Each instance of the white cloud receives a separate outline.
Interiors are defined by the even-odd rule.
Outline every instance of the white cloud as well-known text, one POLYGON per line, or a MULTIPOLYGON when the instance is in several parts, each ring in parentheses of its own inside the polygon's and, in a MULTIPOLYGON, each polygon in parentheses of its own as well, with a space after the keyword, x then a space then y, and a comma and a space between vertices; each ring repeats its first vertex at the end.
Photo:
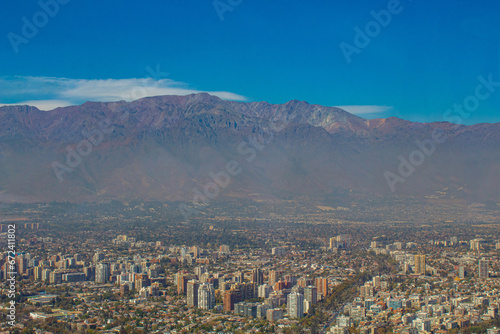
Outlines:
POLYGON ((387 106, 367 105, 347 105, 343 106, 338 106, 336 107, 344 110, 350 113, 358 115, 373 114, 377 114, 386 112, 393 109, 393 107, 391 106, 387 106))
POLYGON ((19 102, 0 105, 14 105, 25 104, 35 106, 42 110, 50 110, 57 107, 80 104, 87 101, 106 102, 122 100, 131 101, 146 97, 162 95, 186 95, 204 92, 217 96, 221 99, 243 101, 247 101, 246 97, 231 92, 219 91, 202 91, 189 88, 187 84, 168 79, 157 80, 150 78, 143 79, 139 78, 123 79, 98 79, 94 80, 45 77, 4 77, 0 78, 0 99, 11 99, 15 96, 19 97, 19 102))
POLYGON ((0 104, 0 108, 2 106, 22 105, 26 105, 33 106, 41 110, 51 110, 60 107, 64 107, 72 105, 72 104, 67 101, 61 100, 33 100, 29 101, 22 101, 17 103, 9 104, 0 104))

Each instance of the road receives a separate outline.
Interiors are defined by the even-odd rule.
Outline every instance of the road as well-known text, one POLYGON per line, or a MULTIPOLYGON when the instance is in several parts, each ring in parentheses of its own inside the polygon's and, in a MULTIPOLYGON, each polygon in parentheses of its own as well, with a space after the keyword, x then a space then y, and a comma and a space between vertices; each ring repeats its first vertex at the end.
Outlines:
POLYGON ((344 307, 350 302, 346 302, 339 310, 334 313, 322 330, 319 331, 320 334, 325 334, 327 330, 335 321, 339 314, 343 313, 344 307))

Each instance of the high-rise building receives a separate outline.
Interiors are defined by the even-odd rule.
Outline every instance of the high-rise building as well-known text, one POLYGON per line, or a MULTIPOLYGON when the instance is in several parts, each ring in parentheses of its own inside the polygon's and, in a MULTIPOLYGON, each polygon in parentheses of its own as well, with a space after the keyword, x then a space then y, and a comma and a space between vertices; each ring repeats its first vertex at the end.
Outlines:
POLYGON ((151 264, 150 264, 149 260, 145 259, 140 262, 140 266, 144 271, 148 269, 151 264))
POLYGON ((338 248, 342 248, 344 249, 349 248, 351 242, 351 238, 350 235, 346 234, 342 235, 337 236, 337 246, 338 248))
POLYGON ((50 273, 50 277, 49 278, 50 284, 61 284, 62 282, 62 272, 56 271, 50 273))
POLYGON ((183 294, 185 293, 187 289, 188 277, 183 273, 179 272, 178 274, 177 272, 177 293, 179 294, 183 294))
POLYGON ((476 239, 474 239, 470 241, 470 249, 473 251, 479 251, 480 249, 480 240, 476 239))
POLYGON ((295 292, 289 294, 287 300, 288 316, 291 318, 300 318, 304 316, 304 295, 303 295, 299 293, 295 292))
POLYGON ((336 321, 338 326, 341 327, 351 327, 352 323, 352 321, 350 317, 343 315, 342 315, 338 317, 336 321))
POLYGON ((360 287, 360 297, 365 298, 369 298, 374 296, 374 289, 372 285, 368 283, 364 284, 366 285, 360 287))
POLYGON ((315 281, 315 285, 317 289, 317 293, 319 293, 324 297, 328 295, 328 279, 326 278, 316 278, 315 281))
POLYGON ((222 296, 225 292, 230 290, 234 284, 234 282, 230 281, 220 281, 219 284, 219 290, 222 296))
MULTIPOLYGON (((492 318, 497 318, 498 316, 498 308, 496 307, 489 307, 488 310, 488 316, 490 316, 492 318)), ((500 329, 497 330, 500 332, 500 329)))
POLYGON ((43 269, 42 272, 42 276, 41 280, 44 282, 46 282, 50 280, 50 278, 51 270, 49 269, 43 269))
POLYGON ((198 307, 198 298, 199 286, 199 282, 195 280, 191 280, 187 282, 187 305, 190 307, 198 307))
POLYGON ((302 277, 297 280, 298 287, 299 286, 303 288, 310 285, 314 285, 314 280, 309 278, 306 278, 302 277))
POLYGON ((38 267, 34 267, 34 280, 39 281, 43 280, 42 279, 42 275, 43 267, 41 266, 36 266, 38 267))
POLYGON ((129 272, 132 273, 140 273, 141 271, 141 269, 139 265, 135 264, 131 264, 129 267, 129 272))
POLYGON ((238 299, 238 295, 237 291, 233 290, 231 290, 225 292, 223 302, 223 307, 225 312, 231 312, 233 309, 234 311, 234 304, 240 301, 238 299))
POLYGON ((269 285, 272 286, 278 281, 278 274, 276 270, 270 270, 269 273, 269 285))
POLYGON ((431 330, 431 320, 429 319, 417 319, 413 321, 413 327, 420 331, 427 332, 431 330))
POLYGON ((359 320, 365 317, 366 315, 366 308, 359 306, 355 306, 357 307, 352 306, 349 312, 350 315, 353 319, 358 320, 359 320))
POLYGON ((90 266, 89 267, 85 267, 84 266, 83 271, 86 276, 86 280, 95 280, 95 268, 90 266))
POLYGON ((459 266, 458 271, 458 277, 464 279, 466 275, 466 271, 464 266, 459 266))
POLYGON ((482 260, 479 260, 479 264, 478 273, 480 278, 489 278, 488 261, 484 259, 480 259, 482 260))
POLYGON ((283 318, 283 310, 279 308, 276 308, 272 309, 268 309, 266 313, 266 317, 268 321, 273 322, 274 322, 283 318))
POLYGON ((285 289, 286 285, 285 287, 285 282, 280 279, 278 282, 276 282, 273 288, 274 291, 280 291, 284 289, 285 289))
POLYGON ((200 253, 200 250, 198 246, 193 246, 192 249, 193 254, 194 258, 198 258, 200 253))
POLYGON ((198 306, 200 309, 209 310, 213 309, 215 306, 215 290, 212 284, 208 283, 204 283, 199 286, 198 293, 198 306))
POLYGON ((35 267, 39 265, 39 258, 35 257, 33 258, 31 258, 28 263, 28 267, 35 267))
POLYGON ((73 268, 76 264, 76 262, 74 258, 69 258, 65 260, 67 261, 67 265, 69 268, 73 268))
POLYGON ((28 261, 22 256, 18 258, 18 268, 19 274, 23 274, 26 273, 28 261))
POLYGON ((304 299, 313 305, 317 303, 317 288, 314 286, 308 286, 304 288, 304 299))
POLYGON ((237 272, 235 276, 233 278, 235 282, 243 283, 244 281, 244 272, 242 271, 238 272, 237 272))
POLYGON ((224 253, 230 253, 230 249, 228 245, 220 245, 219 250, 219 252, 224 253))
POLYGON ((335 237, 331 237, 329 241, 329 249, 332 249, 336 248, 336 244, 337 238, 335 237))
POLYGON ((183 257, 183 258, 187 256, 189 252, 188 248, 184 246, 182 246, 180 250, 181 257, 183 257))
POLYGON ((257 311, 258 305, 254 303, 240 302, 235 304, 235 310, 234 308, 235 313, 241 316, 249 317, 253 317, 253 318, 257 317, 257 311))
POLYGON ((241 295, 241 300, 250 299, 255 298, 258 294, 258 288, 256 283, 250 282, 246 282, 248 283, 237 283, 232 287, 235 289, 239 291, 241 295))
POLYGON ((121 284, 120 287, 120 291, 121 295, 124 295, 129 293, 130 289, 129 290, 129 285, 127 284, 121 284))
POLYGON ((207 268, 204 266, 199 266, 197 267, 196 267, 194 271, 196 276, 200 279, 203 274, 207 272, 207 268))
POLYGON ((292 287, 296 285, 297 283, 297 277, 294 275, 285 275, 284 278, 287 285, 288 286, 292 287))
POLYGON ((257 307, 257 318, 264 318, 266 317, 266 313, 269 308, 269 306, 265 304, 258 304, 257 307))
POLYGON ((278 247, 274 247, 271 249, 272 255, 279 256, 284 255, 286 254, 286 250, 283 248, 278 247))
POLYGON ((62 281, 65 282, 81 282, 85 281, 85 274, 80 272, 76 273, 66 273, 62 275, 62 281))
POLYGON ((149 292, 150 296, 154 296, 155 297, 160 296, 160 287, 159 283, 153 283, 152 285, 148 287, 149 292))
POLYGON ((95 279, 95 283, 100 284, 104 284, 108 282, 109 281, 110 271, 109 265, 106 263, 100 263, 96 265, 95 279))
POLYGON ((420 275, 425 275, 426 273, 426 256, 424 255, 415 255, 415 274, 420 275))
POLYGON ((270 291, 271 290, 269 285, 267 284, 263 284, 258 287, 258 296, 259 298, 263 298, 265 299, 269 297, 270 291))
POLYGON ((150 285, 150 281, 149 277, 145 274, 135 274, 134 277, 135 284, 135 288, 138 290, 144 287, 145 288, 149 286, 150 285))
POLYGON ((147 298, 150 297, 150 293, 148 289, 144 287, 138 290, 140 291, 138 292, 139 296, 143 298, 147 298))
POLYGON ((252 270, 252 282, 256 283, 258 285, 262 285, 264 282, 263 273, 260 268, 256 268, 252 270))
POLYGON ((210 281, 212 275, 208 272, 203 272, 205 273, 201 274, 200 278, 200 282, 203 283, 212 283, 214 282, 209 282, 209 279, 210 281))
POLYGON ((330 243, 329 248, 332 249, 340 248, 345 249, 349 247, 350 243, 350 235, 344 234, 343 235, 339 235, 335 237, 330 238, 330 243))
POLYGON ((401 299, 397 298, 393 298, 395 299, 390 299, 387 303, 387 307, 395 310, 400 309, 403 307, 403 303, 401 299))
POLYGON ((104 254, 103 254, 98 251, 94 254, 93 258, 93 262, 95 263, 99 263, 98 262, 104 259, 104 254))

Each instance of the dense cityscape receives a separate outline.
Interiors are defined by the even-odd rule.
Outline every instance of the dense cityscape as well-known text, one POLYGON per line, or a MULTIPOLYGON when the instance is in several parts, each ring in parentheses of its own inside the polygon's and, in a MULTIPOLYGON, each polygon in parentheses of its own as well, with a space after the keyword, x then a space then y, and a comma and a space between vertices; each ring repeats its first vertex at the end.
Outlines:
POLYGON ((0 49, 0 334, 500 334, 500 0, 421 1, 405 0, 314 1, 166 1, 39 0, 33 1, 3 1, 0 49))
MULTIPOLYGON (((478 221, 468 222, 438 220, 424 223, 395 221, 365 222, 345 219, 346 212, 363 205, 359 201, 345 207, 303 206, 303 216, 296 216, 290 208, 293 204, 287 201, 275 201, 254 206, 264 216, 269 209, 276 213, 270 220, 243 218, 247 204, 212 207, 205 215, 186 222, 176 216, 172 205, 136 203, 80 206, 57 204, 7 206, 3 208, 2 238, 4 247, 12 246, 15 256, 6 252, 2 260, 2 278, 7 279, 16 272, 14 287, 2 286, 4 309, 2 320, 4 333, 358 333, 500 333, 499 309, 500 239, 497 225, 478 221), (9 325, 8 294, 15 292, 15 328, 9 325), (15 243, 8 243, 8 234, 15 234, 15 243), (237 217, 231 218, 231 210, 241 211, 237 217)), ((479 220, 496 212, 483 208, 474 219, 479 220)))

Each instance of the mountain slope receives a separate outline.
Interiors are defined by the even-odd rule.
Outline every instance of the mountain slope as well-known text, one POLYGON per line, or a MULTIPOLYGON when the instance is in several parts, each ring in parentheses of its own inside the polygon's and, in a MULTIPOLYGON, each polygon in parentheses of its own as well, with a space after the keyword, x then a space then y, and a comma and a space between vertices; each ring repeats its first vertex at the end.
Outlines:
POLYGON ((338 109, 294 101, 279 105, 262 102, 244 103, 222 100, 206 93, 184 96, 163 96, 147 98, 131 102, 102 103, 88 102, 82 105, 41 111, 33 107, 15 106, 0 108, 0 201, 96 201, 104 199, 181 200, 191 202, 199 190, 202 194, 213 180, 210 173, 219 173, 227 169, 227 162, 236 161, 241 172, 231 177, 229 184, 221 187, 214 198, 234 197, 275 198, 323 197, 348 192, 373 195, 436 196, 436 192, 446 188, 446 195, 485 201, 500 199, 500 156, 498 148, 500 141, 500 124, 455 125, 448 123, 415 123, 395 118, 367 120, 338 109), (423 154, 416 141, 426 141, 428 145, 434 131, 444 138, 429 155, 423 154), (397 171, 402 159, 409 161, 411 157, 423 160, 407 178, 397 171), (399 178, 392 190, 387 181, 387 171, 399 178))

